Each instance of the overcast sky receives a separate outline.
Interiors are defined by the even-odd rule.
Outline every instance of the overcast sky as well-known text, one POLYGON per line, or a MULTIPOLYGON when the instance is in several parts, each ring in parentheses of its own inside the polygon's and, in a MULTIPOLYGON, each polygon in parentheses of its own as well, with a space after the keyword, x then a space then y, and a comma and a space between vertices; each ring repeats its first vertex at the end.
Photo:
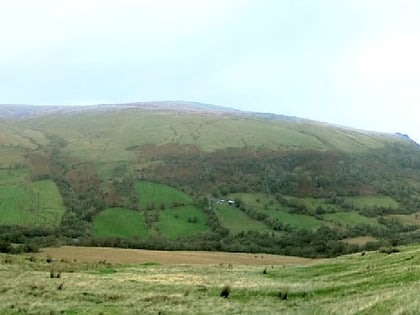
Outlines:
POLYGON ((49 104, 49 105, 115 103, 158 100, 184 100, 201 102, 247 110, 297 116, 369 130, 407 133, 420 144, 420 1, 416 0, 329 0, 166 0, 73 0, 69 1, 45 0, 0 0, 0 103, 49 104))

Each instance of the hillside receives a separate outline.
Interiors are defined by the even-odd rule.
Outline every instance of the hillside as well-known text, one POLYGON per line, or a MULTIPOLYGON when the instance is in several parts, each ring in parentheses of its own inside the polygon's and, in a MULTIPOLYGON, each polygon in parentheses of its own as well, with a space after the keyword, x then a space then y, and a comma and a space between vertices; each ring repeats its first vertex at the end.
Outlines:
POLYGON ((259 251, 307 256, 332 256, 387 244, 409 243, 418 240, 420 185, 420 147, 407 137, 399 134, 375 133, 286 116, 245 112, 211 105, 182 102, 152 102, 115 105, 73 107, 35 106, 0 106, 0 226, 4 250, 19 250, 8 244, 51 244, 57 241, 78 244, 170 249, 196 249, 238 251, 259 251))
POLYGON ((420 306, 417 297, 419 293, 419 256, 420 250, 418 246, 402 246, 397 253, 388 254, 377 251, 348 255, 330 259, 317 260, 261 254, 190 252, 170 252, 117 249, 72 247, 50 248, 41 253, 29 256, 0 254, 0 274, 2 281, 0 285, 0 314, 7 314, 182 314, 396 314, 417 314, 420 306), (229 298, 221 298, 220 293, 226 284, 230 287, 229 298))

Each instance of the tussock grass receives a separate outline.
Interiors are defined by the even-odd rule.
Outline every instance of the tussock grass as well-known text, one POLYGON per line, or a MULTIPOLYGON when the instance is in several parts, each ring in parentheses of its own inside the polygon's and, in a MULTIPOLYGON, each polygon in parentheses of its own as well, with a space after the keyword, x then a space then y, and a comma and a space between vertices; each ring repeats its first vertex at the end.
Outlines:
POLYGON ((51 265, 40 259, 31 262, 24 256, 13 256, 11 262, 5 264, 4 259, 11 256, 2 255, 0 267, 0 314, 30 313, 35 314, 61 313, 66 314, 163 314, 416 314, 420 306, 418 299, 420 275, 420 246, 400 247, 400 252, 390 255, 377 252, 368 252, 363 256, 358 254, 318 261, 308 265, 284 266, 280 264, 266 266, 269 271, 266 275, 261 272, 261 266, 208 264, 204 265, 146 265, 136 264, 126 265, 116 264, 105 267, 101 264, 89 264, 68 260, 54 260, 54 270, 63 270, 60 279, 48 277, 48 271, 51 265), (227 299, 220 298, 223 283, 229 285, 229 295, 227 299))

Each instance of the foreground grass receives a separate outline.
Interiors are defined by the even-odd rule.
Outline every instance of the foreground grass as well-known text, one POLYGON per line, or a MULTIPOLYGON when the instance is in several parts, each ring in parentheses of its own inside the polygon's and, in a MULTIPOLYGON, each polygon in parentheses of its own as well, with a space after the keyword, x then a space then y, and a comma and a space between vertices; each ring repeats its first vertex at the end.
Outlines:
POLYGON ((0 275, 2 279, 0 286, 0 314, 7 314, 221 314, 416 314, 420 308, 418 283, 419 279, 420 246, 403 247, 401 252, 389 255, 377 252, 353 255, 315 262, 309 265, 232 265, 228 264, 188 265, 161 265, 154 263, 130 265, 124 264, 90 263, 68 260, 47 262, 44 257, 31 258, 22 256, 0 256, 0 275), (228 299, 219 297, 221 287, 226 283, 232 288, 228 299), (53 268, 56 276, 61 271, 60 278, 50 278, 50 272, 53 268), (283 300, 278 297, 279 292, 287 293, 287 299, 283 300))

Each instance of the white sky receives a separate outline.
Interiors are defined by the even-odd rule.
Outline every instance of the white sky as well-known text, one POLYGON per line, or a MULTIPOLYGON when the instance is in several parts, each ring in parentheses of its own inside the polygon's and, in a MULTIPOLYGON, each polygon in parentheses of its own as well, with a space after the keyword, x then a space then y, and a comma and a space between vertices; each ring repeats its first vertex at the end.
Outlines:
POLYGON ((420 130, 417 123, 420 112, 420 0, 216 0, 26 0, 0 0, 0 104, 82 104, 115 103, 157 100, 179 100, 196 101, 248 110, 297 116, 369 130, 407 133, 420 144, 420 130))

